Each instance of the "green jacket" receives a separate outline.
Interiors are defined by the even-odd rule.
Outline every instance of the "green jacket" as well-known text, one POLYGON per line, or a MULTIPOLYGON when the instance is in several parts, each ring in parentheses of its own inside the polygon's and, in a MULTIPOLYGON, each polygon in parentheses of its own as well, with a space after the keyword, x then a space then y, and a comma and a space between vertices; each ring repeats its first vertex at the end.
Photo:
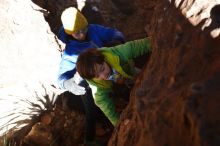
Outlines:
MULTIPOLYGON (((133 41, 128 42, 124 44, 113 47, 107 48, 108 47, 100 48, 100 49, 105 57, 105 61, 113 68, 122 76, 126 78, 132 79, 134 77, 135 73, 134 68, 131 64, 130 62, 135 58, 151 51, 151 47, 150 42, 148 38, 143 38, 145 39, 141 39, 133 41)), ((114 103, 113 102, 109 97, 109 95, 112 91, 112 87, 113 85, 111 80, 101 80, 93 79, 91 80, 87 80, 91 88, 95 103, 104 113, 108 118, 114 126, 115 126, 119 118, 119 116, 115 109, 114 103)))

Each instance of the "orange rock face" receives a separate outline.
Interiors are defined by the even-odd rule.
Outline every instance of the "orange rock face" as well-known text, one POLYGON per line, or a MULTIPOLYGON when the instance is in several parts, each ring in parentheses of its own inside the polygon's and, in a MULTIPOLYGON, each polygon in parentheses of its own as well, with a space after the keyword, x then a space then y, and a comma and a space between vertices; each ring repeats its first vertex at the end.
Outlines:
MULTIPOLYGON (((219 136, 220 132, 219 104, 220 100, 218 97, 220 94, 220 60, 218 56, 220 53, 219 49, 220 45, 219 37, 212 37, 211 32, 216 29, 216 21, 217 17, 215 12, 218 11, 219 6, 217 2, 202 2, 198 0, 194 1, 164 1, 158 0, 153 8, 154 12, 150 23, 146 25, 147 33, 152 39, 152 52, 150 60, 139 79, 137 81, 132 93, 129 105, 123 112, 119 123, 108 145, 127 146, 203 146, 215 146, 220 144, 219 136), (206 21, 211 19, 213 23, 209 24, 206 21), (205 14, 211 14, 211 17, 205 14)), ((151 1, 140 0, 135 2, 144 5, 151 4, 151 1)))

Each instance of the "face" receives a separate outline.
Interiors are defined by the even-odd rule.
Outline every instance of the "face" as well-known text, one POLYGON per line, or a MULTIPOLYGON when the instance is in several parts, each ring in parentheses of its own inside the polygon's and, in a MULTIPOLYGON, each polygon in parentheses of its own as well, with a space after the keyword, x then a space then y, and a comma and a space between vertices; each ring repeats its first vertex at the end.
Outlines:
POLYGON ((96 64, 95 66, 96 74, 97 74, 95 78, 101 80, 107 80, 111 74, 111 69, 109 65, 105 62, 102 63, 104 64, 96 64))
POLYGON ((89 29, 86 28, 84 29, 83 29, 77 32, 72 34, 72 37, 80 41, 84 41, 86 37, 87 31, 89 29))

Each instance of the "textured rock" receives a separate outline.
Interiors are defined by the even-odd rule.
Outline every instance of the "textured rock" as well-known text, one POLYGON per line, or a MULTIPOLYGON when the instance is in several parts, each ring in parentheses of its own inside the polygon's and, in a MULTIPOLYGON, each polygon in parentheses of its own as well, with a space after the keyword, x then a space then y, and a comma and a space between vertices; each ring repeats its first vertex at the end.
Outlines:
MULTIPOLYGON (((55 84, 60 57, 59 47, 54 38, 54 34, 50 30, 50 28, 44 17, 40 7, 27 0, 19 0, 15 1, 7 0, 0 0, 0 16, 1 20, 0 31, 0 43, 1 47, 0 62, 0 101, 1 106, 0 109, 0 113, 1 117, 0 124, 7 122, 8 123, 12 122, 9 117, 3 117, 13 111, 17 118, 24 119, 31 117, 20 113, 25 112, 31 114, 30 104, 28 107, 28 101, 31 101, 44 107, 40 101, 34 96, 36 93, 40 95, 45 94, 45 90, 42 88, 42 84, 48 87, 48 85, 55 84)), ((0 135, 2 135, 2 129, 0 129, 0 135)))
MULTIPOLYGON (((131 102, 123 112, 119 123, 108 145, 127 146, 202 146, 215 146, 220 144, 219 135, 220 137, 220 119, 218 115, 220 114, 219 107, 220 83, 219 79, 220 73, 219 44, 219 37, 215 38, 209 33, 217 27, 211 24, 207 25, 206 20, 211 19, 210 11, 215 14, 214 20, 218 18, 216 13, 219 1, 201 1, 197 0, 193 1, 186 0, 178 1, 172 1, 158 0, 155 5, 153 17, 151 23, 147 25, 146 29, 148 34, 152 39, 153 52, 149 62, 142 75, 137 82, 131 96, 131 102), (209 29, 203 29, 204 27, 209 29)), ((143 0, 142 3, 147 3, 143 0)))
POLYGON ((28 82, 35 82, 39 81, 44 82, 54 82, 56 77, 57 70, 60 58, 59 48, 54 38, 54 34, 50 30, 48 23, 44 21, 43 13, 39 11, 42 9, 28 0, 22 0, 14 1, 8 0, 4 0, 0 2, 0 15, 1 21, 0 32, 1 55, 0 60, 0 69, 1 67, 0 76, 0 88, 6 87, 13 86, 19 83, 28 82))

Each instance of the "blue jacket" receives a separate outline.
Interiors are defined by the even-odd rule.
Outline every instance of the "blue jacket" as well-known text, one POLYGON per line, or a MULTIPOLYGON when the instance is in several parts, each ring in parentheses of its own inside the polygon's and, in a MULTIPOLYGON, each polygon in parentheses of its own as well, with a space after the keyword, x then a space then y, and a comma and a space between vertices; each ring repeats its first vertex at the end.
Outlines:
POLYGON ((58 32, 58 37, 62 42, 66 44, 61 60, 58 75, 58 83, 59 87, 64 89, 63 82, 73 77, 76 71, 76 63, 79 53, 87 49, 94 48, 98 48, 102 47, 106 44, 116 40, 119 41, 124 42, 124 38, 123 34, 119 31, 115 29, 106 27, 99 25, 93 24, 89 24, 88 26, 88 30, 86 40, 88 41, 79 41, 74 39, 70 36, 65 33, 63 27, 61 27, 59 33, 58 32))

